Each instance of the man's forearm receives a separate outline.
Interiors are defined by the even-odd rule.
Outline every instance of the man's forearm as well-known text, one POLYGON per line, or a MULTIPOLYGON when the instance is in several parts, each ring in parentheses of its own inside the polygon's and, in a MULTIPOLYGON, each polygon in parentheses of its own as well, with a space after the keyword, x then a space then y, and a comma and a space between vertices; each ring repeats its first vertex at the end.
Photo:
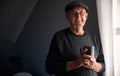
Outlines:
POLYGON ((82 66, 75 60, 76 61, 68 61, 66 66, 66 70, 69 71, 76 69, 82 66))

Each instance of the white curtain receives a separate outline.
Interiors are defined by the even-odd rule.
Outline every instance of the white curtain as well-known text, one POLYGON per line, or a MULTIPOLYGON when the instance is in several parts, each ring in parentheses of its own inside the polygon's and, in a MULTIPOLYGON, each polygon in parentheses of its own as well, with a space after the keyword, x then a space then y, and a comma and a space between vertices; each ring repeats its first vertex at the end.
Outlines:
POLYGON ((120 14, 119 16, 120 10, 120 0, 96 0, 97 6, 98 18, 99 22, 99 26, 101 38, 102 42, 103 50, 105 58, 106 68, 105 76, 120 76, 120 72, 118 71, 120 71, 119 66, 120 68, 120 50, 119 52, 120 48, 120 14))
POLYGON ((113 44, 114 58, 114 76, 120 76, 120 0, 113 0, 113 44))

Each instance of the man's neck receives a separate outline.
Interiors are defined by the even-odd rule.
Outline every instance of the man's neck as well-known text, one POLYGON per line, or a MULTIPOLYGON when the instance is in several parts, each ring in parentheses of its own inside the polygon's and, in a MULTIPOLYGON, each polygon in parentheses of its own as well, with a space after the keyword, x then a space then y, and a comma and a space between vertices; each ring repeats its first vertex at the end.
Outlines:
POLYGON ((74 34, 79 35, 83 35, 84 33, 84 29, 80 27, 70 27, 70 29, 74 34))

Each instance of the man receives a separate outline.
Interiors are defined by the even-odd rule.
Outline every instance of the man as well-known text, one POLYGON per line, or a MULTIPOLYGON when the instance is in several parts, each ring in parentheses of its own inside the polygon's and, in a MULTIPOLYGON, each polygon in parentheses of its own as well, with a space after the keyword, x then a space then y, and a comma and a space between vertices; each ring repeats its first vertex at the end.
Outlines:
POLYGON ((56 32, 53 38, 50 46, 48 56, 47 54, 46 65, 46 69, 49 74, 55 74, 55 76, 97 76, 102 75, 102 74, 105 70, 104 56, 103 54, 101 45, 99 37, 95 35, 94 36, 89 34, 89 32, 84 28, 88 15, 89 10, 87 6, 83 3, 79 1, 73 1, 65 6, 66 19, 69 21, 70 25, 71 26, 63 30, 56 32), (92 56, 84 53, 89 50, 86 48, 82 48, 85 46, 93 46, 95 47, 94 52, 95 50, 94 56, 92 56))

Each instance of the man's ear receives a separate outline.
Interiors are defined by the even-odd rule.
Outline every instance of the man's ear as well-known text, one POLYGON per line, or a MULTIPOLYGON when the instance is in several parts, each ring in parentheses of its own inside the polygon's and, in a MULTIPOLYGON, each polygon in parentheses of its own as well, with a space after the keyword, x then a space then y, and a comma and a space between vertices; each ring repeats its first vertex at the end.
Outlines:
POLYGON ((87 20, 88 17, 88 13, 87 12, 85 16, 87 20))

